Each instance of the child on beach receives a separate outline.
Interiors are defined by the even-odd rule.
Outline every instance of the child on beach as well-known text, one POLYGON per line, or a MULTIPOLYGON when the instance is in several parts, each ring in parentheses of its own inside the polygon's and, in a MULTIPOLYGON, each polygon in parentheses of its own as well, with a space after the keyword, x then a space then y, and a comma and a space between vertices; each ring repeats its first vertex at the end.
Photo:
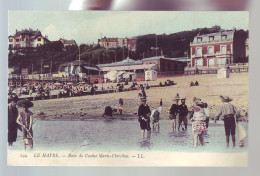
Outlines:
POLYGON ((154 109, 151 113, 151 117, 153 128, 153 130, 158 131, 159 131, 159 125, 160 113, 158 109, 154 109))
POLYGON ((194 97, 193 102, 191 106, 192 109, 194 113, 193 114, 192 119, 191 117, 192 123, 192 130, 194 134, 194 148, 198 147, 197 146, 197 139, 198 137, 201 144, 201 146, 204 146, 204 134, 207 130, 206 125, 205 119, 206 121, 206 116, 203 107, 203 105, 200 98, 194 97))
POLYGON ((24 148, 26 151, 26 147, 29 146, 31 150, 32 148, 33 150, 33 139, 32 122, 32 117, 33 113, 28 110, 30 109, 28 108, 33 107, 33 103, 26 99, 22 99, 24 100, 19 100, 17 104, 24 109, 20 112, 18 116, 16 121, 17 123, 18 124, 22 126, 22 130, 24 142, 24 148))

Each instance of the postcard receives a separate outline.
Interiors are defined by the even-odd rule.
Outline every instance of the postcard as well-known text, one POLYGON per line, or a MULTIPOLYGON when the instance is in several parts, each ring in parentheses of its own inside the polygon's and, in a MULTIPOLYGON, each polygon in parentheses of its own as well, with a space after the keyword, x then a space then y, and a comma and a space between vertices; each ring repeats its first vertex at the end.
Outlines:
POLYGON ((8 166, 190 166, 194 167, 205 166, 221 167, 248 166, 248 108, 249 14, 244 11, 230 12, 138 11, 14 11, 9 11, 8 34, 8 130, 7 162, 8 166))

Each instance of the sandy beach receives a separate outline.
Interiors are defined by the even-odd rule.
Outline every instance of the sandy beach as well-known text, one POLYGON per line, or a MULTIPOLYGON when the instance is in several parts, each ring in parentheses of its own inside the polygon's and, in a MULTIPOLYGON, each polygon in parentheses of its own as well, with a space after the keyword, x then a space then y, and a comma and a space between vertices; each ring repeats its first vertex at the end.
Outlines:
MULTIPOLYGON (((229 78, 218 79, 216 74, 182 76, 162 78, 157 79, 157 81, 146 82, 150 85, 158 85, 161 81, 164 85, 164 81, 169 79, 174 81, 177 85, 162 87, 153 87, 146 90, 147 98, 147 104, 150 106, 151 110, 158 107, 161 98, 163 101, 163 111, 161 115, 161 119, 168 119, 168 111, 172 103, 172 98, 178 93, 182 98, 186 98, 186 103, 189 108, 194 96, 202 99, 202 101, 208 103, 209 110, 212 117, 222 103, 218 95, 227 95, 233 98, 232 104, 234 104, 240 112, 243 120, 247 120, 248 108, 248 73, 232 73, 229 78), (200 86, 191 87, 189 86, 191 81, 195 82, 196 80, 199 82, 200 86)), ((138 97, 139 89, 134 91, 131 91, 103 94, 91 96, 92 95, 77 97, 65 98, 46 100, 42 100, 34 101, 34 107, 30 109, 34 114, 38 114, 40 112, 44 112, 46 116, 45 120, 62 119, 80 119, 82 120, 92 118, 102 118, 105 106, 118 107, 117 105, 119 98, 123 98, 124 102, 124 106, 123 117, 116 113, 113 117, 118 118, 131 119, 135 118, 140 102, 138 97)), ((138 82, 139 85, 145 82, 138 82)))

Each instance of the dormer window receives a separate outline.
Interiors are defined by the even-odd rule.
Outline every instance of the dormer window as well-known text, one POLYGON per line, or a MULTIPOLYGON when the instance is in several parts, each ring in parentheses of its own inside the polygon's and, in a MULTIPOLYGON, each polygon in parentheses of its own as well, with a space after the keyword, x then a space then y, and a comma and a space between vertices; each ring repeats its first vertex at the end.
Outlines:
POLYGON ((222 35, 221 38, 221 40, 226 40, 227 39, 227 35, 222 35))
POLYGON ((214 36, 210 36, 209 39, 209 41, 214 41, 214 36))
POLYGON ((197 40, 197 42, 202 42, 202 38, 200 37, 198 37, 197 40))

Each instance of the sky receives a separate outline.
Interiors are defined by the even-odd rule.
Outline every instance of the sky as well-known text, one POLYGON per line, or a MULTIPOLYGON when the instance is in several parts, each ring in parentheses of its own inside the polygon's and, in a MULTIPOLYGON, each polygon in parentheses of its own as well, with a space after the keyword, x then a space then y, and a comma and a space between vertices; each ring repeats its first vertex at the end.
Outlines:
POLYGON ((248 30, 249 24, 249 14, 245 11, 228 12, 212 11, 190 12, 180 11, 176 12, 172 11, 9 11, 8 20, 8 35, 14 35, 16 30, 28 29, 31 28, 34 30, 40 30, 42 34, 48 36, 49 40, 54 41, 60 38, 64 38, 68 40, 74 39, 79 44, 88 44, 97 43, 97 40, 102 37, 130 37, 148 34, 169 34, 182 31, 196 29, 196 28, 211 27, 218 24, 223 29, 234 29, 232 28, 248 30))

